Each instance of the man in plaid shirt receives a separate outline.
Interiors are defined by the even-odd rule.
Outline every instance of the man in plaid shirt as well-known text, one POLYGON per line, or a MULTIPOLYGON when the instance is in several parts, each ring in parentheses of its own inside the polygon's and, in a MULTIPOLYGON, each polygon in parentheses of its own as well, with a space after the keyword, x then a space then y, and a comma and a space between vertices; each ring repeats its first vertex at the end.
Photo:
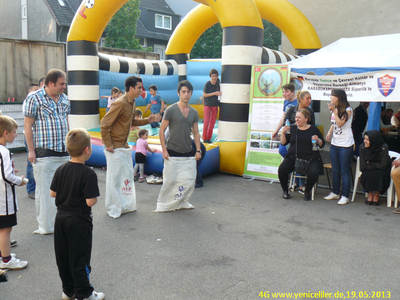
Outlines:
POLYGON ((46 76, 45 81, 45 86, 33 93, 29 94, 26 100, 24 125, 26 142, 29 150, 28 155, 28 160, 32 163, 34 171, 34 176, 36 180, 35 202, 36 208, 36 218, 40 227, 33 233, 46 234, 50 234, 54 232, 54 223, 56 212, 55 200, 49 195, 50 185, 55 171, 60 165, 69 160, 69 156, 66 150, 65 139, 68 132, 68 115, 70 112, 70 103, 66 95, 63 93, 66 87, 66 75, 64 71, 52 68, 46 76))

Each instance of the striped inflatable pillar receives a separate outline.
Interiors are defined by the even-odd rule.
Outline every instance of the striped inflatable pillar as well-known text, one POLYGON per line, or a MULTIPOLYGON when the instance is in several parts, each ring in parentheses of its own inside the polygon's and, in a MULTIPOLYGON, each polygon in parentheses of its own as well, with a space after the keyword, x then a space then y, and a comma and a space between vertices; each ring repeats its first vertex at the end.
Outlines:
POLYGON ((88 129, 99 127, 99 68, 98 43, 81 40, 83 41, 71 41, 67 42, 67 69, 68 95, 71 105, 71 112, 69 116, 69 123, 70 129, 81 127, 88 129))
POLYGON ((221 65, 221 94, 220 110, 218 130, 218 139, 224 141, 247 141, 247 136, 250 94, 251 74, 252 64, 260 64, 262 55, 263 29, 259 27, 232 26, 223 28, 222 58, 221 65))
POLYGON ((188 59, 189 61, 189 54, 185 54, 184 53, 180 54, 174 54, 170 55, 166 54, 166 59, 171 60, 175 60, 178 65, 178 67, 179 81, 186 80, 187 76, 187 67, 186 63, 188 59))

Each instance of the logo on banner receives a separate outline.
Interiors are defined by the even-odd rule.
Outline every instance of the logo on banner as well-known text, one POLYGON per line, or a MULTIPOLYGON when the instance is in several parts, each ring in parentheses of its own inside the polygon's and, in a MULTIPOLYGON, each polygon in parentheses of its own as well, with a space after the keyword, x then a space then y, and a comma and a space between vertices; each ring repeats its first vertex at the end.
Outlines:
POLYGON ((378 78, 377 80, 378 86, 378 88, 381 94, 385 97, 389 96, 393 91, 395 87, 396 83, 396 77, 393 77, 387 74, 383 76, 378 78))

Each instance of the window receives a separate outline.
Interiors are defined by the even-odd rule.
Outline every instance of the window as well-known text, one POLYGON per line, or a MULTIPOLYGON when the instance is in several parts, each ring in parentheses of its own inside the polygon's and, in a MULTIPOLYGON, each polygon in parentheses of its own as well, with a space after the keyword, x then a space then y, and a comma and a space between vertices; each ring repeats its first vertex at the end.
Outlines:
POLYGON ((156 28, 160 28, 170 30, 172 29, 172 21, 170 16, 160 15, 161 14, 156 14, 155 17, 155 26, 156 28))
POLYGON ((22 19, 26 19, 27 17, 27 7, 28 6, 24 5, 22 7, 22 19))
POLYGON ((144 47, 147 47, 147 38, 140 38, 139 40, 139 44, 144 47))

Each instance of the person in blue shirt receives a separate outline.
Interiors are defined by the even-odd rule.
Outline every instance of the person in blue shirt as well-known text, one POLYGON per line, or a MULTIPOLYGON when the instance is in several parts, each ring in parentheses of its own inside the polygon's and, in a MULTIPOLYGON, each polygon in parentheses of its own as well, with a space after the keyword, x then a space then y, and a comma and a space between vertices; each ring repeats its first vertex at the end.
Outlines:
MULTIPOLYGON (((151 94, 150 101, 144 112, 145 114, 149 108, 151 110, 152 114, 159 114, 163 115, 164 111, 164 102, 161 97, 157 92, 157 86, 152 84, 149 88, 149 93, 151 94)), ((158 122, 152 122, 150 124, 152 128, 156 128, 160 126, 158 122)))
MULTIPOLYGON (((277 137, 278 135, 279 130, 285 125, 285 115, 288 108, 292 106, 297 106, 298 104, 297 97, 295 91, 295 85, 291 83, 287 83, 289 84, 286 84, 282 87, 284 100, 283 110, 283 114, 277 126, 275 131, 272 135, 273 139, 277 137)), ((280 145, 279 148, 279 153, 283 158, 286 156, 287 152, 287 147, 280 145)))

